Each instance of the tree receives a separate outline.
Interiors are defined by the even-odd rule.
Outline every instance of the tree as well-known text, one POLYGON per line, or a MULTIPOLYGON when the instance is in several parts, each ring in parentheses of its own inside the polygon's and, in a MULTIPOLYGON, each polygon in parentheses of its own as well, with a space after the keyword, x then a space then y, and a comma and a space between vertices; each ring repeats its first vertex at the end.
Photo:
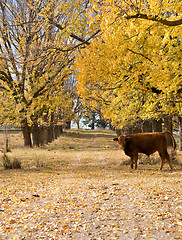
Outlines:
POLYGON ((181 7, 181 1, 175 1, 167 4, 160 1, 135 1, 111 1, 102 1, 102 7, 94 2, 94 9, 102 16, 101 23, 102 34, 98 39, 93 41, 92 45, 82 50, 76 66, 79 70, 77 74, 79 91, 87 104, 89 99, 92 106, 102 102, 102 111, 105 117, 111 119, 114 125, 119 126, 138 121, 140 119, 154 118, 159 119, 165 114, 177 114, 181 115, 181 85, 182 81, 181 74, 181 26, 178 21, 180 17, 181 7), (172 28, 168 26, 170 21, 172 25, 179 25, 172 28), (148 17, 144 18, 142 14, 147 14, 148 17), (160 20, 163 19, 162 25, 160 20))
POLYGON ((55 124, 59 121, 64 122, 72 116, 72 101, 64 88, 65 81, 72 72, 71 67, 74 60, 74 50, 81 45, 89 44, 89 40, 92 36, 85 40, 78 36, 84 33, 86 24, 83 6, 87 8, 87 1, 81 3, 77 0, 73 1, 51 1, 47 0, 41 1, 11 1, 5 0, 0 2, 0 21, 1 43, 0 48, 1 56, 0 60, 1 68, 0 75, 1 93, 1 122, 13 123, 21 127, 24 137, 24 142, 26 146, 32 146, 31 132, 35 130, 43 124, 46 126, 55 124))
MULTIPOLYGON (((1 70, 0 75, 3 97, 2 113, 1 117, 11 122, 13 120, 17 125, 18 119, 23 133, 26 146, 32 146, 30 134, 32 126, 37 124, 44 120, 43 116, 47 115, 47 118, 51 118, 51 113, 59 105, 51 104, 58 96, 62 98, 61 94, 64 80, 68 75, 70 65, 73 59, 74 58, 67 53, 57 54, 57 52, 50 52, 53 46, 60 44, 54 36, 53 38, 53 33, 56 37, 57 33, 53 27, 49 25, 40 25, 41 18, 40 14, 46 3, 41 3, 31 8, 30 4, 25 1, 20 2, 18 1, 8 2, 5 1, 0 3, 0 9, 1 23, 0 30, 2 38, 1 45, 1 70)), ((63 39, 63 45, 66 39, 63 39)))

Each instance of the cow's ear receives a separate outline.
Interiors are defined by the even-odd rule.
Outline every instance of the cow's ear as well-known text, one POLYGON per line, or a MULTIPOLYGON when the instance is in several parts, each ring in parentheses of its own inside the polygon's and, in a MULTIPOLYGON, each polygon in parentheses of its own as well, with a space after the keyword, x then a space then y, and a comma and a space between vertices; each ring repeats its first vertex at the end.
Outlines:
POLYGON ((113 138, 113 142, 114 141, 118 142, 119 141, 118 138, 113 138))

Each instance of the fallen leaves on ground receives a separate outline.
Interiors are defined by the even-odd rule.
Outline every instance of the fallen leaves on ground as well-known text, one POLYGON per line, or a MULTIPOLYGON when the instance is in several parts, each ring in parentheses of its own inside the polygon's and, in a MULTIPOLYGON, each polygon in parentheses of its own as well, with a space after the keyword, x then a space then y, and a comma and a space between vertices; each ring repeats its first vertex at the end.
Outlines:
POLYGON ((181 172, 128 171, 112 172, 108 172, 100 174, 91 172, 74 174, 63 172, 42 173, 38 172, 8 171, 10 172, 2 172, 0 179, 1 188, 0 193, 0 239, 24 239, 28 240, 35 239, 125 239, 171 239, 182 239, 182 201, 181 172))

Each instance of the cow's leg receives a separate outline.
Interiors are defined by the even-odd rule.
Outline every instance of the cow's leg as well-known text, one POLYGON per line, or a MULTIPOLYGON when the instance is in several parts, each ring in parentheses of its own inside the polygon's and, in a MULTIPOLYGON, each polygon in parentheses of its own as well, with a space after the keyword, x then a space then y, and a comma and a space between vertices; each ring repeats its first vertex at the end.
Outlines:
POLYGON ((136 171, 137 167, 138 155, 139 154, 135 154, 134 157, 135 169, 136 171))
POLYGON ((173 168, 170 157, 167 151, 166 152, 166 159, 171 169, 173 170, 173 168))
POLYGON ((161 158, 161 163, 160 170, 162 170, 164 163, 165 158, 165 154, 164 153, 160 153, 159 151, 159 154, 161 158))
POLYGON ((131 156, 130 159, 130 164, 132 170, 133 168, 133 156, 131 156))
POLYGON ((160 153, 159 154, 161 158, 161 165, 160 170, 162 170, 164 164, 164 160, 166 159, 171 169, 173 169, 170 157, 167 151, 168 150, 164 151, 166 152, 160 153))

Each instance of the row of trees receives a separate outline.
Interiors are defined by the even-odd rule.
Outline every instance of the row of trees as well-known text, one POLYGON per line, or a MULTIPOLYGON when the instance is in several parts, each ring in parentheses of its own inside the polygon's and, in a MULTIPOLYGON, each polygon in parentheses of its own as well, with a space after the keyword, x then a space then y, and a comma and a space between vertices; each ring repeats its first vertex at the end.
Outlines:
MULTIPOLYGON (((181 63, 182 57, 182 45, 181 41, 182 27, 182 21, 181 17, 182 9, 182 2, 177 0, 175 1, 161 1, 157 0, 151 1, 143 1, 145 0, 133 1, 129 0, 121 1, 104 0, 95 2, 94 7, 94 11, 95 15, 91 14, 90 18, 97 18, 100 25, 101 32, 99 37, 93 40, 91 45, 82 50, 77 59, 75 69, 80 69, 77 73, 78 85, 79 92, 83 99, 85 105, 90 105, 96 109, 100 108, 105 119, 110 119, 113 125, 121 128, 132 125, 135 126, 138 122, 153 119, 159 120, 164 118, 165 116, 174 117, 179 120, 181 130, 182 128, 181 123, 182 111, 181 105, 182 103, 182 67, 181 63)), ((179 133, 182 137, 182 132, 179 133)))
POLYGON ((57 136, 57 132, 61 133, 61 126, 75 119, 78 123, 84 112, 98 113, 114 126, 121 128, 149 119, 161 119, 165 116, 175 116, 181 124, 181 94, 182 90, 181 59, 181 32, 182 22, 181 18, 182 4, 180 0, 170 1, 153 0, 149 1, 141 0, 136 1, 128 0, 123 1, 111 0, 72 0, 57 1, 47 0, 42 1, 36 0, 26 0, 18 1, 2 0, 0 4, 0 89, 0 113, 0 120, 2 124, 13 123, 21 127, 24 137, 25 146, 39 145, 57 136))
POLYGON ((14 124, 22 129, 24 138, 25 146, 29 146, 42 144, 42 135, 45 138, 44 142, 50 141, 56 134, 54 129, 61 131, 60 126, 70 121, 74 116, 73 106, 77 96, 74 92, 74 85, 69 77, 73 72, 72 68, 75 58, 75 50, 83 45, 88 45, 90 39, 95 36, 95 29, 90 26, 90 31, 85 31, 86 25, 86 12, 88 8, 88 0, 82 1, 76 0, 72 1, 30 0, 14 1, 4 0, 0 2, 0 67, 0 118, 1 124, 14 124), (72 88, 68 87, 72 83, 72 88))

